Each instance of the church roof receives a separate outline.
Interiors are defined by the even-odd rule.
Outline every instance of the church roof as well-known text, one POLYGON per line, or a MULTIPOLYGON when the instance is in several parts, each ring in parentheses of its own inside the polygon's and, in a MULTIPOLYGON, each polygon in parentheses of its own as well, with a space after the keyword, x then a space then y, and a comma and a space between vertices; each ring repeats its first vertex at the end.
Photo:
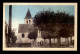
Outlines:
POLYGON ((26 18, 32 18, 31 14, 29 8, 25 17, 26 18))
POLYGON ((22 33, 31 32, 38 29, 37 27, 34 27, 34 25, 26 24, 19 24, 19 26, 18 33, 22 33))

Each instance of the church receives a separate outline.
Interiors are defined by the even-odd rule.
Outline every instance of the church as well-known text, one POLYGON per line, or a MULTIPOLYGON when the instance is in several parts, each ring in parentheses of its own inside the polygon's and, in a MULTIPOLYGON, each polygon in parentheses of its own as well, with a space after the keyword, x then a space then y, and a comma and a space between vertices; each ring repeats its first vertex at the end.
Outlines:
POLYGON ((29 33, 33 31, 37 30, 37 36, 36 41, 40 41, 43 40, 41 36, 41 32, 38 28, 34 26, 33 20, 34 20, 31 15, 29 8, 27 12, 27 13, 24 19, 24 24, 19 24, 18 31, 17 43, 31 43, 32 40, 28 38, 29 33))

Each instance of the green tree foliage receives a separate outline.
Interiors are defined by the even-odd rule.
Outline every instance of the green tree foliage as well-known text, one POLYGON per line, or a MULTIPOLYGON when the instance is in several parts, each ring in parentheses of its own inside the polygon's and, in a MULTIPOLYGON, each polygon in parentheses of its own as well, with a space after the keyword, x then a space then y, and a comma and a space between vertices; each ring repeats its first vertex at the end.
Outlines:
POLYGON ((49 10, 43 11, 45 10, 42 11, 37 13, 34 18, 34 25, 37 26, 38 26, 38 28, 42 31, 48 31, 47 35, 45 32, 46 35, 41 36, 44 38, 50 39, 54 37, 57 37, 58 38, 58 42, 59 44, 58 45, 60 46, 60 37, 69 37, 70 35, 68 34, 70 34, 75 30, 71 28, 75 27, 74 26, 74 16, 70 15, 67 13, 63 12, 59 12, 59 11, 56 13, 54 13, 54 11, 49 10), (72 29, 71 32, 68 30, 72 29), (63 35, 63 33, 64 33, 64 34, 63 35))
POLYGON ((37 36, 37 31, 32 31, 34 32, 30 32, 28 35, 29 40, 30 39, 34 39, 34 42, 36 40, 37 36))
POLYGON ((51 29, 50 27, 51 27, 51 24, 53 20, 50 20, 53 19, 54 12, 53 11, 47 10, 47 11, 41 11, 41 12, 37 13, 37 15, 35 15, 35 17, 34 17, 35 19, 34 19, 34 25, 39 27, 39 29, 43 30, 44 29, 45 31, 50 31, 51 29), (47 25, 48 27, 46 27, 47 25), (48 18, 51 18, 51 19, 48 18), (49 26, 50 26, 50 27, 49 26), (47 28, 48 28, 48 29, 47 28), (46 30, 47 29, 47 30, 46 30))
POLYGON ((49 32, 43 31, 41 32, 41 36, 44 40, 47 39, 48 33, 49 32))
POLYGON ((13 30, 11 33, 12 43, 15 43, 17 39, 16 35, 15 37, 15 32, 13 30))

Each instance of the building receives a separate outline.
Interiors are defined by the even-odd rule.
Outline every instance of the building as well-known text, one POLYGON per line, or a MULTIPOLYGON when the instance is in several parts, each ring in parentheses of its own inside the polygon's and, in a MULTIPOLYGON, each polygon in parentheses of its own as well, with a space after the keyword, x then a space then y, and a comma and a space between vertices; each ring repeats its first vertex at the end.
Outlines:
POLYGON ((40 40, 38 41, 43 40, 41 37, 41 32, 38 28, 33 25, 33 19, 31 15, 29 8, 27 12, 27 13, 24 19, 24 24, 19 24, 18 31, 17 43, 31 43, 32 39, 30 39, 28 38, 28 34, 33 31, 37 31, 37 37, 36 41, 40 40))

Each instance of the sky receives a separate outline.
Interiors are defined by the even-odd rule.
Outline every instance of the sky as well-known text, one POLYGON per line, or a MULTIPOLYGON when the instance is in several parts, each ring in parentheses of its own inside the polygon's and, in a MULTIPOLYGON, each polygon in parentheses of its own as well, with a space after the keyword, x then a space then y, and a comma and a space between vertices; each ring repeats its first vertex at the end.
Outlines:
MULTIPOLYGON (((60 11, 64 11, 70 14, 70 15, 74 15, 74 11, 75 13, 74 9, 74 5, 12 5, 12 30, 13 28, 16 29, 16 34, 18 31, 19 24, 24 24, 24 19, 28 10, 28 7, 31 13, 33 19, 34 17, 37 13, 38 12, 44 10, 42 9, 46 10, 50 9, 55 12, 57 12, 59 10, 60 11)), ((9 16, 9 5, 6 5, 5 8, 5 19, 8 24, 9 16)))

